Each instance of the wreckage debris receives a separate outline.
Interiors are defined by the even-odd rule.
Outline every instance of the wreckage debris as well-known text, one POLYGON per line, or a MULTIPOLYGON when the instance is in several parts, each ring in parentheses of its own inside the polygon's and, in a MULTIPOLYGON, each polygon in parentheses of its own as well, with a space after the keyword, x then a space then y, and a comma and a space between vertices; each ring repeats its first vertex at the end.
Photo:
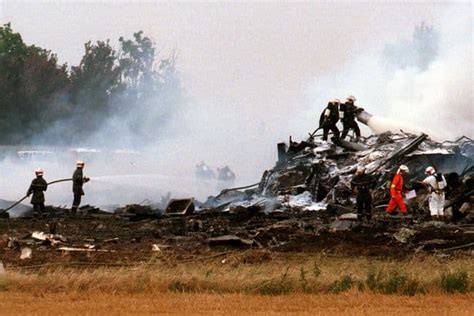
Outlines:
MULTIPOLYGON (((322 141, 317 137, 307 141, 278 144, 278 161, 272 169, 265 171, 259 184, 226 190, 202 203, 193 199, 172 199, 164 206, 131 204, 108 213, 87 205, 82 208, 89 221, 73 221, 64 236, 57 234, 58 227, 50 226, 50 234, 39 231, 43 227, 10 232, 0 237, 0 250, 5 249, 18 260, 20 252, 26 252, 22 257, 28 258, 35 250, 35 258, 45 251, 81 253, 109 256, 140 250, 148 254, 165 249, 179 249, 184 251, 207 250, 217 247, 248 248, 263 248, 281 251, 345 251, 359 255, 366 253, 386 254, 388 250, 393 254, 412 251, 457 250, 470 250, 474 244, 474 142, 464 137, 456 142, 436 142, 423 135, 414 135, 403 133, 385 133, 361 139, 357 146, 336 144, 322 141), (450 224, 447 219, 432 222, 427 203, 428 191, 417 183, 424 178, 424 171, 429 164, 444 174, 448 183, 445 208, 453 216, 450 224), (387 186, 400 164, 406 164, 411 171, 405 180, 408 188, 416 193, 407 201, 409 216, 389 216, 384 212, 389 198, 387 186), (351 180, 358 166, 363 166, 375 179, 376 185, 372 192, 373 206, 371 223, 363 223, 357 216, 351 180), (334 247, 347 239, 348 246, 334 247)), ((62 209, 58 208, 53 214, 61 218, 62 209)), ((20 220, 9 219, 21 226, 20 220)))
POLYGON ((165 214, 174 215, 190 215, 194 212, 195 208, 193 199, 171 199, 165 211, 167 213, 165 214))
POLYGON ((253 240, 240 238, 235 235, 223 235, 225 236, 221 236, 208 239, 209 245, 212 246, 220 246, 224 245, 224 246, 245 247, 251 247, 255 244, 253 240))
POLYGON ((32 249, 29 247, 23 247, 22 249, 21 247, 21 251, 20 258, 21 260, 30 259, 32 258, 32 249))

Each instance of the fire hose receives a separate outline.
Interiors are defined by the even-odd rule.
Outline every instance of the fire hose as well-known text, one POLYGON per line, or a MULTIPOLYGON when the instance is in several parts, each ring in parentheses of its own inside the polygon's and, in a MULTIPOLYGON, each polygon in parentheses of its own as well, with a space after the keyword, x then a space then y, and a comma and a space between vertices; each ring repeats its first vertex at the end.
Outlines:
MULTIPOLYGON (((4 213, 7 212, 18 205, 26 199, 30 195, 25 195, 25 196, 7 208, 3 210, 0 209, 0 213, 4 213)), ((47 183, 47 185, 50 185, 62 182, 70 181, 74 180, 72 178, 69 178, 65 179, 61 179, 57 180, 47 183)))

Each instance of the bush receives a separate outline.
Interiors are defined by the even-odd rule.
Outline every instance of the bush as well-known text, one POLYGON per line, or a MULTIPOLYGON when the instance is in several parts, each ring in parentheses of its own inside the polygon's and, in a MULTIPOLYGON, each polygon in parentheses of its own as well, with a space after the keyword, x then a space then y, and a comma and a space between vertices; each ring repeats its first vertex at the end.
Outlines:
POLYGON ((442 275, 441 280, 441 287, 446 291, 450 293, 456 293, 454 292, 464 293, 468 290, 469 284, 469 277, 467 272, 465 271, 461 271, 459 272, 444 274, 442 275))
POLYGON ((339 293, 351 289, 352 285, 354 281, 353 281, 351 276, 346 275, 339 280, 335 281, 332 285, 330 289, 331 292, 335 293, 339 293))
POLYGON ((286 267, 280 278, 262 281, 252 292, 256 292, 263 295, 275 295, 288 294, 292 289, 290 282, 288 280, 289 271, 289 267, 286 267))
POLYGON ((426 291, 422 286, 419 281, 415 279, 409 278, 402 273, 398 271, 392 271, 387 274, 383 274, 379 272, 370 271, 367 275, 365 282, 365 286, 372 291, 376 292, 377 291, 381 292, 385 294, 393 294, 400 293, 404 295, 408 295, 412 296, 418 293, 423 293, 426 291))
POLYGON ((282 282, 279 280, 267 280, 269 281, 264 281, 260 284, 258 286, 256 290, 257 293, 263 295, 278 295, 287 294, 291 291, 291 287, 286 282, 282 282))
POLYGON ((379 273, 375 273, 374 271, 370 271, 367 275, 365 285, 366 283, 367 288, 373 291, 374 291, 378 290, 382 288, 381 283, 381 277, 379 273))
POLYGON ((402 292, 404 295, 413 296, 418 293, 425 293, 425 289, 421 286, 418 280, 410 279, 408 279, 402 292))
POLYGON ((396 271, 394 271, 389 274, 388 279, 384 284, 383 291, 384 293, 389 294, 400 293, 404 287, 406 283, 406 277, 402 274, 396 271))
POLYGON ((300 279, 299 279, 301 287, 304 292, 308 292, 308 282, 306 278, 306 272, 302 266, 300 269, 300 279))

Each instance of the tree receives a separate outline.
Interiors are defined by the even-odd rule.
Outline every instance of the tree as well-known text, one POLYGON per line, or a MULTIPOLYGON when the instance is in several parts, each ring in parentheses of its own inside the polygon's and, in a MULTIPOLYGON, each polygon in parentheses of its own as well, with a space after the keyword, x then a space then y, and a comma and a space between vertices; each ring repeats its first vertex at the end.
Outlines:
POLYGON ((12 30, 9 23, 0 28, 0 109, 3 114, 0 120, 0 143, 12 143, 25 142, 39 133, 50 123, 56 119, 54 111, 49 111, 51 104, 62 93, 68 83, 67 65, 58 65, 57 57, 49 51, 35 46, 27 46, 23 41, 20 35, 12 30))

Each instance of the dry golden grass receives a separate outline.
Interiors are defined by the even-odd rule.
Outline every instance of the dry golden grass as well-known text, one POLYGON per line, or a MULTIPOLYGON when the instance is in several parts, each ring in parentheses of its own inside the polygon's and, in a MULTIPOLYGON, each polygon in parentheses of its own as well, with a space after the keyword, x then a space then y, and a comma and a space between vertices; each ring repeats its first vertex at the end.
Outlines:
POLYGON ((416 256, 402 260, 343 257, 327 257, 319 255, 287 254, 270 254, 258 252, 246 252, 223 257, 177 264, 164 263, 159 260, 132 267, 118 268, 78 268, 50 267, 28 270, 13 270, 0 277, 0 291, 40 291, 48 293, 59 293, 73 291, 98 291, 112 293, 137 293, 148 292, 159 293, 171 291, 184 292, 237 293, 252 293, 275 294, 293 292, 330 292, 335 282, 348 275, 354 281, 351 287, 359 287, 366 282, 369 273, 384 274, 390 276, 401 274, 408 280, 415 280, 421 284, 425 293, 442 293, 440 286, 441 276, 447 272, 464 271, 471 275, 469 290, 473 289, 474 260, 470 258, 447 259, 430 256, 416 256))
POLYGON ((136 294, 132 295, 103 293, 99 292, 61 294, 44 294, 40 292, 31 294, 21 293, 0 293, 0 310, 2 315, 153 315, 173 314, 200 315, 283 315, 291 314, 298 315, 415 315, 473 315, 474 311, 473 302, 474 297, 469 295, 406 296, 392 296, 354 292, 335 295, 321 295, 295 294, 279 296, 269 296, 234 294, 190 294, 162 293, 158 295, 152 294, 136 294))
POLYGON ((338 313, 350 315, 365 314, 389 314, 393 315, 432 314, 474 315, 473 285, 474 261, 469 255, 463 258, 451 259, 429 256, 414 256, 403 260, 343 257, 328 257, 320 255, 294 254, 278 254, 256 251, 219 256, 176 264, 167 258, 157 257, 147 263, 131 267, 109 268, 47 266, 33 269, 7 269, 7 273, 0 275, 0 315, 19 314, 47 315, 68 314, 155 314, 159 313, 202 314, 285 314, 293 313, 313 315, 338 313), (465 290, 466 294, 450 294, 441 285, 442 274, 462 271, 471 277, 465 290), (380 287, 371 288, 367 278, 371 273, 378 276, 384 275, 385 279, 377 281, 380 287), (381 293, 393 293, 388 296, 381 293))

